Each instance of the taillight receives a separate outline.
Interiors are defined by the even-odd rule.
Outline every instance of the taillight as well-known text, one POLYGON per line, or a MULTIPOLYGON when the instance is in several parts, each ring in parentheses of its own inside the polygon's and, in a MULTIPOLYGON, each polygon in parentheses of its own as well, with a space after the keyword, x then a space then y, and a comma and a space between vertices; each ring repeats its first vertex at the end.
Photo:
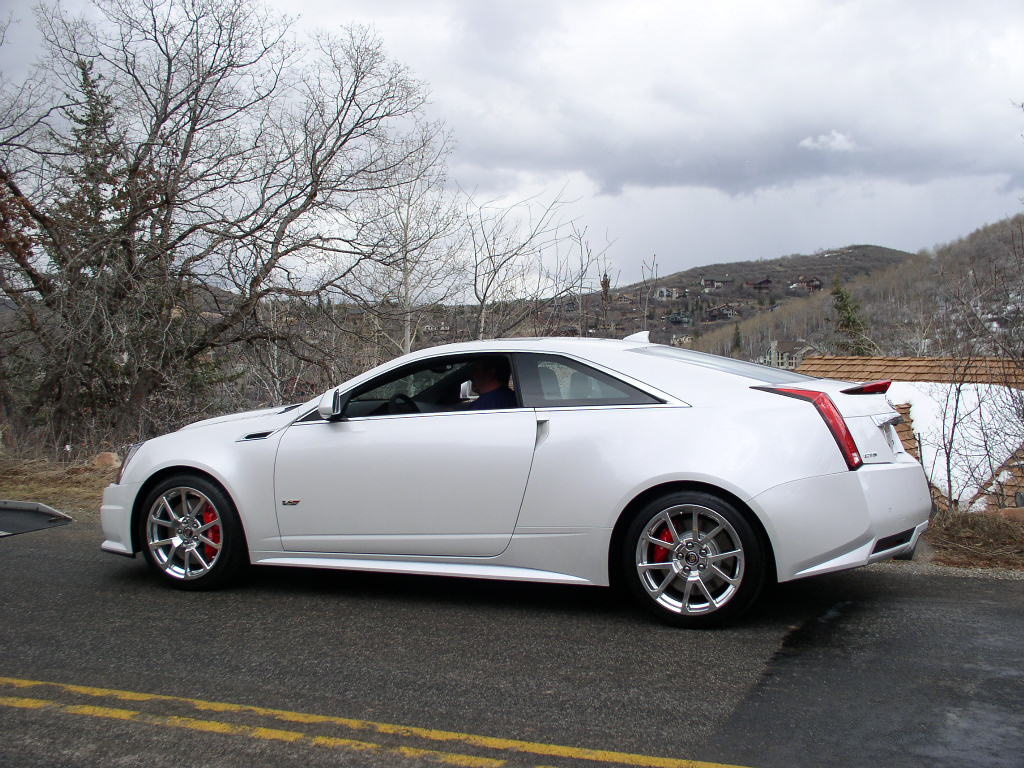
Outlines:
POLYGON ((886 393, 892 383, 891 380, 879 380, 871 382, 860 384, 856 386, 841 390, 842 394, 854 395, 871 394, 882 394, 886 393))
POLYGON ((774 393, 807 401, 813 404, 827 425, 837 444, 849 469, 854 471, 864 464, 852 434, 842 416, 829 396, 823 392, 781 387, 759 387, 752 387, 762 391, 774 393))

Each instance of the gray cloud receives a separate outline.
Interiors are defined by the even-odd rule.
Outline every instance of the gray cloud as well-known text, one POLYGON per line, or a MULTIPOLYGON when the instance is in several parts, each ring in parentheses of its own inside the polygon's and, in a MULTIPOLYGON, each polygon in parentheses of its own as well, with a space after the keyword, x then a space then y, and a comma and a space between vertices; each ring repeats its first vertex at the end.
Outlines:
MULTIPOLYGON (((1015 189, 1024 173, 1024 117, 1013 101, 1024 101, 1024 19, 1017 0, 959 3, 820 2, 793 0, 761 5, 727 1, 701 5, 660 2, 501 0, 372 1, 280 0, 276 6, 320 26, 356 21, 374 23, 391 51, 431 85, 434 113, 451 124, 458 142, 456 162, 465 168, 539 174, 583 173, 606 195, 629 187, 711 187, 733 195, 819 177, 866 176, 917 183, 960 175, 1006 174, 1015 189)), ((18 36, 1 54, 8 65, 31 58, 18 36)), ((13 13, 27 20, 29 0, 12 0, 13 13)))
MULTIPOLYGON (((445 119, 457 138, 451 174, 464 188, 516 197, 569 185, 582 219, 617 240, 625 261, 658 252, 674 269, 693 263, 765 256, 866 241, 915 250, 1019 211, 1024 183, 1024 113, 1024 19, 1018 0, 920 2, 783 0, 770 3, 591 0, 287 0, 270 0, 281 12, 303 14, 302 26, 332 26, 353 22, 374 24, 391 53, 431 86, 433 115, 445 119)), ((10 75, 32 54, 27 33, 0 51, 0 66, 10 75)), ((8 0, 15 15, 30 19, 29 0, 8 0)))
POLYGON ((699 18, 670 4, 639 4, 654 11, 658 28, 630 22, 629 13, 639 5, 590 5, 592 19, 576 4, 558 5, 559 13, 498 3, 452 5, 453 20, 461 31, 446 54, 452 69, 438 61, 438 73, 449 72, 454 82, 430 76, 459 138, 461 161, 481 167, 511 167, 538 173, 583 172, 608 193, 629 186, 708 186, 735 193, 826 175, 874 176, 918 183, 959 174, 1023 173, 1024 163, 1020 142, 1021 116, 1012 99, 1024 99, 1023 19, 1014 3, 986 3, 970 7, 912 4, 895 13, 888 4, 783 3, 782 20, 763 8, 755 13, 726 2, 721 17, 699 18), (768 26, 763 37, 756 34, 759 23, 768 26))
MULTIPOLYGON (((698 142, 665 136, 643 142, 617 141, 584 133, 571 133, 560 142, 534 143, 509 142, 493 134, 470 135, 470 142, 463 138, 462 163, 482 168, 511 168, 549 174, 580 172, 591 178, 604 194, 616 194, 625 186, 658 187, 692 186, 717 188, 732 195, 819 177, 874 177, 918 184, 949 177, 1007 174, 1016 189, 1024 172, 1024 143, 1003 153, 987 152, 974 147, 922 142, 909 144, 879 136, 863 145, 822 133, 808 140, 809 133, 796 127, 767 136, 736 136, 698 142)), ((1014 136, 1013 121, 1020 117, 1008 111, 1005 131, 1014 136)))

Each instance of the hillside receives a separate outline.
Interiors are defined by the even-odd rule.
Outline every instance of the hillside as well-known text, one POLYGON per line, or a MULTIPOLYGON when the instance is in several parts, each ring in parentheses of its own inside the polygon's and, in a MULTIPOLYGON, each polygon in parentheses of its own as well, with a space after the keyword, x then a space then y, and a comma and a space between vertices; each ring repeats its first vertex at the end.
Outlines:
MULTIPOLYGON (((659 286, 682 288, 697 284, 702 277, 707 281, 723 282, 727 284, 716 291, 717 296, 743 296, 742 284, 770 280, 775 293, 782 293, 802 276, 816 277, 829 286, 837 273, 844 282, 858 275, 880 270, 902 262, 911 254, 901 251, 873 245, 851 245, 846 247, 820 251, 812 255, 795 254, 776 258, 713 264, 693 268, 657 278, 659 286)), ((642 288, 642 284, 634 284, 621 290, 634 291, 642 288)))
MULTIPOLYGON (((606 302, 599 292, 582 297, 582 307, 575 298, 560 303, 554 310, 562 314, 563 322, 556 332, 569 333, 579 332, 605 336, 619 336, 645 329, 650 331, 654 341, 700 347, 703 336, 725 330, 732 333, 736 323, 754 321, 768 314, 786 313, 791 304, 806 305, 821 313, 820 296, 826 296, 836 276, 842 283, 900 267, 913 257, 909 253, 872 245, 853 245, 806 255, 797 254, 770 259, 723 263, 697 267, 611 290, 606 302)), ((745 353, 755 356, 763 353, 752 345, 745 353)))
MULTIPOLYGON (((931 355, 972 353, 1007 355, 997 342, 980 340, 992 329, 1004 331, 1015 345, 1022 328, 1022 275, 1024 219, 1021 215, 980 228, 970 235, 934 249, 870 268, 840 274, 866 325, 865 336, 873 355, 931 355)), ((704 351, 755 359, 765 354, 773 342, 780 351, 810 350, 823 355, 838 352, 829 282, 821 292, 781 302, 773 311, 736 319, 725 326, 710 327, 693 344, 704 351)))

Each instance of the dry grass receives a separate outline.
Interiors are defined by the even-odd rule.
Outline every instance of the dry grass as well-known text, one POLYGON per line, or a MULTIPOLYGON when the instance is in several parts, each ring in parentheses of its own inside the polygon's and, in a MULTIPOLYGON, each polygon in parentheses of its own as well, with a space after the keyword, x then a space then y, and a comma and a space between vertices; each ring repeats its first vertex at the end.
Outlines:
POLYGON ((1024 571, 1024 523, 1018 522, 987 514, 969 513, 939 514, 932 522, 926 537, 936 552, 935 561, 946 565, 972 567, 1011 568, 1024 571))
POLYGON ((0 499, 40 502, 67 513, 80 520, 97 520, 103 489, 116 478, 117 469, 98 469, 88 465, 62 464, 44 460, 13 460, 0 458, 0 499))

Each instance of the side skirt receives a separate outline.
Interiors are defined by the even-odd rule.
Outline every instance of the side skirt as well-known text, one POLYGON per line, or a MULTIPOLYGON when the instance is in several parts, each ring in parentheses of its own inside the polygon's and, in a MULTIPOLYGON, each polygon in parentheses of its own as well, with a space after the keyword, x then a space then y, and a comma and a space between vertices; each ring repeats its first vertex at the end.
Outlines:
POLYGON ((595 582, 568 574, 535 569, 495 565, 399 560, 368 559, 335 555, 321 555, 313 553, 285 554, 278 552, 252 552, 250 561, 255 565, 267 565, 411 574, 504 580, 587 585, 595 582))

